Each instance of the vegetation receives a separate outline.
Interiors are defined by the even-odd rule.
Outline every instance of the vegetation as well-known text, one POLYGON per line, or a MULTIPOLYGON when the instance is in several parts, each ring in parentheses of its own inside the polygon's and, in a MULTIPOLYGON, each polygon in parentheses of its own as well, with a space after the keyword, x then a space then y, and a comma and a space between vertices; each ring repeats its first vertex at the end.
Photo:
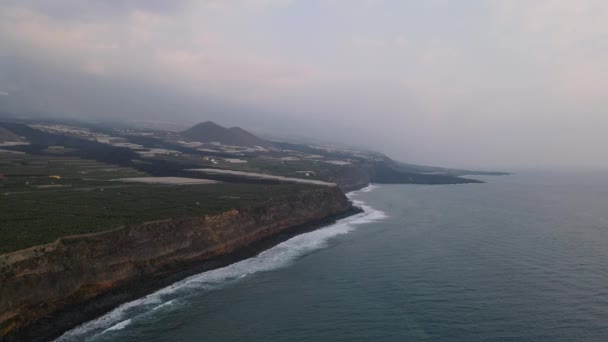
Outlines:
POLYGON ((103 231, 122 225, 171 218, 199 216, 218 213, 234 208, 239 209, 256 205, 271 198, 286 196, 312 187, 303 185, 285 184, 269 186, 257 184, 220 184, 177 186, 126 184, 112 187, 81 189, 73 189, 66 191, 41 191, 3 195, 0 199, 0 211, 4 214, 0 223, 0 254, 54 241, 62 236, 103 231))
POLYGON ((233 208, 242 208, 259 203, 269 198, 284 196, 312 187, 304 185, 286 184, 269 186, 262 184, 218 184, 177 186, 118 182, 113 179, 148 176, 147 174, 129 167, 123 167, 75 157, 60 155, 56 156, 0 153, 0 211, 2 215, 0 222, 0 254, 32 246, 51 242, 61 236, 102 231, 111 229, 121 225, 170 218, 196 216, 218 213, 233 208))
POLYGON ((119 178, 136 177, 146 176, 146 174, 131 168, 117 166, 74 157, 62 156, 40 156, 24 154, 0 154, 0 175, 2 175, 0 182, 0 191, 4 196, 16 193, 25 192, 58 191, 68 188, 72 190, 108 185, 108 181, 119 178))
MULTIPOLYGON (((384 183, 450 184, 476 181, 455 176, 446 169, 431 168, 397 163, 380 154, 341 150, 331 150, 287 143, 272 143, 277 149, 269 149, 262 153, 251 151, 240 154, 216 153, 198 150, 156 137, 144 136, 126 136, 130 142, 146 146, 180 151, 182 154, 143 157, 129 148, 114 146, 73 136, 46 132, 34 129, 23 123, 0 123, 0 127, 14 135, 26 138, 30 145, 7 147, 14 153, 0 153, 0 249, 2 253, 51 242, 61 236, 102 231, 122 225, 162 219, 213 214, 233 208, 241 208, 257 204, 271 197, 285 196, 304 189, 311 189, 310 185, 280 184, 275 180, 261 180, 232 175, 208 175, 186 170, 193 168, 217 168, 270 174, 280 176, 306 178, 338 183, 344 190, 363 186, 369 182, 384 183), (217 179, 231 184, 175 186, 117 182, 116 179, 143 176, 169 176, 217 179), (232 163, 221 158, 245 159, 247 163, 232 163), (332 160, 349 161, 343 165, 330 164, 332 160)), ((248 132, 236 128, 228 129, 206 123, 197 126, 197 131, 217 131, 220 137, 227 135, 252 140, 248 132)))

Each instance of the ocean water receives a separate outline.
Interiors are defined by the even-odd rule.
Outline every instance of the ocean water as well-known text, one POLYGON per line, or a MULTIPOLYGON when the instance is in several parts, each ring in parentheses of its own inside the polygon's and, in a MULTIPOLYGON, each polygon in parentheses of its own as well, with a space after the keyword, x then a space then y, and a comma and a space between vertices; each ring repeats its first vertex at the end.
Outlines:
POLYGON ((146 297, 126 304, 103 316, 66 333, 59 341, 426 341, 608 341, 608 174, 523 174, 504 177, 484 177, 486 184, 432 186, 408 185, 373 186, 348 195, 366 211, 327 227, 295 237, 250 259, 216 270, 193 276, 146 297))

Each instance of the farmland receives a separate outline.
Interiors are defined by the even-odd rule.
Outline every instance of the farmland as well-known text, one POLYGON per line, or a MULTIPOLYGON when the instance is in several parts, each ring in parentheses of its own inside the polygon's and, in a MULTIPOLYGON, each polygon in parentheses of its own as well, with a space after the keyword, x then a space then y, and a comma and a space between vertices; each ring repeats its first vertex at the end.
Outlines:
POLYGON ((316 185, 284 183, 305 182, 320 184, 334 183, 343 190, 357 189, 371 182, 381 183, 453 184, 475 181, 454 176, 441 169, 402 165, 381 154, 328 147, 264 141, 239 128, 226 129, 209 122, 198 125, 194 136, 180 132, 147 131, 35 122, 0 122, 2 130, 0 157, 0 253, 49 242, 61 236, 107 230, 121 225, 169 218, 204 215, 255 204, 262 204, 265 199, 316 187, 316 185), (238 141, 245 146, 232 146, 238 141), (212 185, 209 180, 223 182, 212 185), (202 173, 193 169, 206 169, 202 173))
POLYGON ((119 178, 143 177, 147 174, 131 169, 73 157, 55 156, 37 156, 0 153, 0 211, 2 215, 0 222, 0 254, 32 246, 51 242, 62 236, 103 231, 127 224, 133 224, 169 218, 199 216, 252 206, 270 198, 275 198, 312 188, 306 185, 284 184, 270 186, 259 184, 223 184, 175 185, 128 183, 112 180, 119 178))

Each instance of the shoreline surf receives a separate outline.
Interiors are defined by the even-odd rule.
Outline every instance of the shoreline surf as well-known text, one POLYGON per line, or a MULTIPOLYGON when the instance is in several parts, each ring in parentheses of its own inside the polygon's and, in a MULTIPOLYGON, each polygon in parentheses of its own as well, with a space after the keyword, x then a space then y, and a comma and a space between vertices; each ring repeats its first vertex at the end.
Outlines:
POLYGON ((372 191, 379 187, 373 184, 359 190, 346 193, 347 197, 352 201, 354 206, 361 208, 362 212, 340 219, 328 225, 313 227, 276 244, 271 245, 252 256, 226 265, 222 267, 206 270, 175 282, 142 297, 125 303, 115 308, 103 315, 73 328, 64 333, 54 341, 61 342, 80 341, 84 339, 91 339, 115 331, 124 329, 137 321, 160 310, 170 310, 182 305, 186 305, 188 296, 202 291, 207 292, 219 289, 243 278, 256 273, 272 271, 286 267, 304 255, 326 247, 330 239, 354 231, 358 225, 380 220, 386 217, 385 213, 375 209, 364 202, 353 198, 358 194, 372 191))

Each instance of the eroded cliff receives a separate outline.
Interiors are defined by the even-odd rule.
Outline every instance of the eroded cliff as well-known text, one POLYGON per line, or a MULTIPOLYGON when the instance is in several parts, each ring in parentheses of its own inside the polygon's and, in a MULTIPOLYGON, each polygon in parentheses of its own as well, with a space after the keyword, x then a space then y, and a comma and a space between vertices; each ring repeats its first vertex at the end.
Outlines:
POLYGON ((355 211, 343 193, 336 187, 323 187, 296 193, 287 199, 271 199, 245 210, 231 210, 218 215, 166 220, 126 226, 100 233, 65 237, 52 243, 0 256, 0 339, 8 341, 19 340, 45 340, 55 337, 64 330, 98 315, 123 302, 161 287, 195 272, 220 266, 255 253, 261 246, 278 235, 293 233, 304 227, 321 223, 355 211))

